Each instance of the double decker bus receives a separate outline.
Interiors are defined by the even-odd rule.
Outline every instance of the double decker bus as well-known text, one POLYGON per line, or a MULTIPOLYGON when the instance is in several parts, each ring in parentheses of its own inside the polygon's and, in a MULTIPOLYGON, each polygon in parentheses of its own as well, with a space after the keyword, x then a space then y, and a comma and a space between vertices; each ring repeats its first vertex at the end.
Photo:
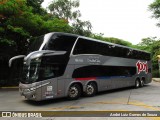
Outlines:
POLYGON ((77 35, 67 33, 53 32, 44 35, 36 38, 30 46, 27 55, 22 55, 16 56, 10 59, 9 64, 11 65, 12 61, 24 57, 23 68, 23 72, 19 86, 19 90, 20 94, 29 100, 33 100, 38 101, 63 97, 67 97, 70 99, 77 99, 83 94, 86 96, 94 96, 97 92, 126 87, 133 86, 137 87, 142 87, 146 84, 150 83, 152 75, 151 72, 151 64, 150 53, 139 50, 134 49, 124 46, 102 41, 77 35))

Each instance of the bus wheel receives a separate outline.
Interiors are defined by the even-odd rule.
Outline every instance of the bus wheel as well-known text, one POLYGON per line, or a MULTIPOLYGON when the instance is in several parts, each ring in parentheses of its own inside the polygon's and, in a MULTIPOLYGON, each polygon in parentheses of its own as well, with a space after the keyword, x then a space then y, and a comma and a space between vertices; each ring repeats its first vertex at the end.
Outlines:
POLYGON ((144 80, 141 80, 141 82, 140 86, 143 87, 144 85, 144 80))
POLYGON ((77 84, 72 85, 69 89, 68 94, 68 98, 71 100, 75 100, 79 98, 81 94, 81 87, 77 84))
POLYGON ((86 90, 84 94, 86 96, 90 97, 95 95, 97 90, 97 87, 95 83, 92 82, 90 83, 86 86, 86 90))
POLYGON ((138 79, 136 79, 135 84, 135 88, 139 88, 141 83, 140 84, 140 80, 138 79))

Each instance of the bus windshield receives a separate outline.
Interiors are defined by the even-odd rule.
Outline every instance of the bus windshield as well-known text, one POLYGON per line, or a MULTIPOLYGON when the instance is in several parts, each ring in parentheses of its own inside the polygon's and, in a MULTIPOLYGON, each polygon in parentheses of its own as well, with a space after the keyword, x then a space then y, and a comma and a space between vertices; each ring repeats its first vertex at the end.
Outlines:
POLYGON ((31 61, 30 65, 28 66, 29 65, 24 65, 23 70, 22 77, 22 81, 20 82, 25 83, 27 84, 32 83, 37 81, 39 77, 40 65, 40 60, 37 59, 37 61, 31 61))
POLYGON ((51 37, 50 34, 43 35, 38 37, 35 37, 30 39, 31 43, 31 44, 28 50, 27 54, 29 54, 31 52, 41 50, 48 50, 61 51, 65 51, 69 54, 72 48, 74 43, 75 43, 77 37, 73 36, 62 35, 60 34, 54 33, 51 37))
POLYGON ((22 77, 21 82, 22 83, 26 84, 30 84, 36 82, 45 80, 53 78, 62 76, 65 70, 66 66, 66 62, 64 58, 66 56, 60 55, 56 55, 58 56, 44 57, 40 58, 32 59, 29 65, 24 64, 22 77))

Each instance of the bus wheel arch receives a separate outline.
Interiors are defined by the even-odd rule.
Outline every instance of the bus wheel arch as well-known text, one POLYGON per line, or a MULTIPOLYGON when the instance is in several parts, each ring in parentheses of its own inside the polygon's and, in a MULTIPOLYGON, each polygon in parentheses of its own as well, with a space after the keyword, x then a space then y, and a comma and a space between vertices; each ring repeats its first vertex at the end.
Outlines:
POLYGON ((139 88, 141 84, 141 81, 139 77, 137 77, 135 81, 135 88, 139 88))
POLYGON ((76 100, 77 99, 81 96, 82 92, 82 88, 83 88, 82 84, 78 82, 74 83, 72 83, 68 89, 68 94, 67 92, 68 99, 72 100, 76 100))
POLYGON ((88 97, 92 97, 93 96, 97 93, 98 89, 97 84, 95 81, 91 81, 89 82, 88 82, 85 88, 84 95, 88 97))

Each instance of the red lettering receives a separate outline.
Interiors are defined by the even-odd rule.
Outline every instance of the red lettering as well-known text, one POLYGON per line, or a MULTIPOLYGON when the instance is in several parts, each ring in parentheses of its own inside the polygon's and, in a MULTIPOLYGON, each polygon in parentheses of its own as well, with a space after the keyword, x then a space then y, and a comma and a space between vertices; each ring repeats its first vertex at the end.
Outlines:
POLYGON ((148 69, 147 60, 146 63, 138 61, 136 64, 137 70, 138 75, 139 74, 143 71, 147 74, 148 73, 148 69))

